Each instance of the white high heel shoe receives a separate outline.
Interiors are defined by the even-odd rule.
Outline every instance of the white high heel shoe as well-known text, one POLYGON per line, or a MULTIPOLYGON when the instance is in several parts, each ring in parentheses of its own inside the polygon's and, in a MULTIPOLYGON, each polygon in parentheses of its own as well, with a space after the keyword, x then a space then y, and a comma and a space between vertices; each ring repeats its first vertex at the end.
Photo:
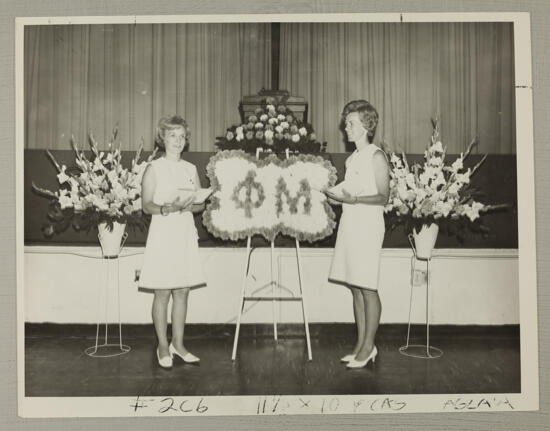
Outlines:
POLYGON ((172 357, 175 355, 182 359, 185 363, 195 364, 200 362, 200 358, 196 357, 196 356, 189 352, 185 355, 181 355, 175 348, 172 343, 169 346, 169 351, 172 357))
POLYGON ((355 359, 355 355, 353 354, 349 354, 340 358, 340 361, 345 363, 349 363, 351 361, 355 359))
POLYGON ((171 355, 167 356, 161 358, 159 353, 159 349, 157 348, 156 352, 159 365, 163 368, 172 368, 173 364, 172 356, 171 355))
POLYGON ((378 351, 375 345, 373 349, 369 355, 365 360, 359 361, 358 361, 354 359, 348 362, 347 367, 348 368, 361 368, 366 366, 371 359, 374 364, 378 351))

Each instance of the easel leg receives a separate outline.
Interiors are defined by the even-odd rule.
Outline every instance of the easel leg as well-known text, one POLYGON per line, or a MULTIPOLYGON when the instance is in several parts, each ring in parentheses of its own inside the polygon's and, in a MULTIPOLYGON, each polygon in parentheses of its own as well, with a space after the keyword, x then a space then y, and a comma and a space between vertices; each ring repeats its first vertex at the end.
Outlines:
POLYGON ((312 361, 311 340, 310 342, 309 324, 307 314, 306 304, 305 289, 303 285, 302 272, 300 254, 300 250, 299 243, 298 239, 295 240, 296 248, 296 253, 298 270, 298 274, 300 291, 302 308, 305 330, 308 355, 308 360, 312 361))
POLYGON ((234 361, 236 357, 237 347, 240 328, 241 319, 244 305, 244 299, 246 287, 249 261, 251 249, 251 237, 248 237, 247 242, 247 246, 245 259, 243 279, 240 297, 239 302, 238 313, 237 317, 236 328, 232 353, 232 360, 234 361))
MULTIPOLYGON (((271 276, 270 285, 271 283, 271 295, 275 298, 275 292, 274 269, 274 239, 271 242, 270 264, 271 276)), ((274 337, 275 342, 278 340, 277 325, 277 300, 273 299, 272 302, 273 323, 274 337)))

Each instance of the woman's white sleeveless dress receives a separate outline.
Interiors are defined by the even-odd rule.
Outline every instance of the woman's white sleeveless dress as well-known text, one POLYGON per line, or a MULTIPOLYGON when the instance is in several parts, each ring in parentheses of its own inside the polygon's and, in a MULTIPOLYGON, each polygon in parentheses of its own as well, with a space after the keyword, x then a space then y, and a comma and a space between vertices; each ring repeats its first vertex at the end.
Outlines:
MULTIPOLYGON (((341 285, 377 291, 378 287, 380 260, 380 256, 385 230, 383 211, 383 206, 362 204, 343 204, 343 210, 339 225, 329 277, 330 282, 341 285)), ((375 144, 371 144, 359 151, 355 150, 346 160, 345 189, 354 196, 364 196, 377 194, 373 163, 373 154, 380 149, 375 144)))
MULTIPOLYGON (((198 245, 198 235, 191 212, 187 211, 182 213, 176 212, 163 216, 159 214, 152 215, 151 223, 149 228, 143 262, 138 284, 140 288, 155 289, 198 288, 206 285, 202 271, 198 245)), ((151 162, 151 167, 155 176, 156 184, 153 200, 158 205, 168 204, 174 200, 178 193, 178 189, 194 189, 198 186, 196 182, 196 166, 184 160, 174 161, 162 157, 151 162)))

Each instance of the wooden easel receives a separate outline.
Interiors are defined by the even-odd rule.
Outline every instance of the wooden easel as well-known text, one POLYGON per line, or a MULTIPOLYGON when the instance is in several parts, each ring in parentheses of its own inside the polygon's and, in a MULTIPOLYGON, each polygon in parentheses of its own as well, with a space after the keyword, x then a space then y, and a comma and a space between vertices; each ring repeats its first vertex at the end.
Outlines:
MULTIPOLYGON (((250 267, 251 243, 251 236, 248 235, 242 287, 239 302, 238 312, 232 354, 232 360, 236 360, 237 347, 241 321, 244 308, 246 301, 272 301, 273 307, 273 317, 274 339, 276 342, 278 338, 277 328, 276 309, 277 302, 292 301, 300 301, 302 306, 302 311, 305 329, 308 357, 311 362, 312 358, 311 345, 305 298, 305 291, 303 283, 300 248, 298 239, 295 239, 295 245, 299 286, 300 292, 299 296, 279 296, 275 295, 275 287, 281 287, 274 279, 274 238, 271 242, 270 259, 270 281, 267 286, 271 286, 271 295, 261 296, 246 295, 246 288, 248 275, 250 267)), ((256 157, 259 158, 259 154, 262 149, 260 147, 256 153, 256 157)), ((286 158, 289 159, 289 153, 287 148, 286 153, 286 158)))

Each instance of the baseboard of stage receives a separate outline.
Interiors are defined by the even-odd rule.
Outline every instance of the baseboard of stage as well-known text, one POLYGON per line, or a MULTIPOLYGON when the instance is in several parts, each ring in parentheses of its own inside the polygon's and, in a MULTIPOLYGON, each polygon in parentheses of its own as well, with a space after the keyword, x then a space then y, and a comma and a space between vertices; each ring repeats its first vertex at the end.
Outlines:
MULTIPOLYGON (((452 336, 457 337, 499 337, 520 338, 520 324, 510 324, 508 325, 430 325, 430 335, 436 337, 452 336)), ((96 324, 64 324, 44 322, 46 323, 25 323, 25 337, 46 336, 54 336, 87 337, 91 335, 95 336, 96 324)), ((222 337, 233 336, 235 329, 235 324, 206 324, 190 323, 185 326, 186 337, 222 337)), ((309 328, 311 337, 315 338, 324 335, 331 336, 354 333, 356 324, 351 323, 310 323, 309 328)), ((240 337, 273 337, 273 324, 252 323, 243 323, 240 330, 240 337)), ((122 330, 123 336, 135 337, 140 336, 154 336, 154 329, 152 324, 122 324, 122 330)), ((404 337, 407 332, 407 324, 392 324, 388 323, 379 325, 378 333, 379 337, 404 337)), ((277 330, 279 337, 304 337, 304 325, 295 323, 282 323, 277 325, 277 330)), ((425 325, 412 323, 410 331, 422 335, 426 329, 425 325)), ((118 325, 110 322, 109 331, 118 331, 118 325)))

